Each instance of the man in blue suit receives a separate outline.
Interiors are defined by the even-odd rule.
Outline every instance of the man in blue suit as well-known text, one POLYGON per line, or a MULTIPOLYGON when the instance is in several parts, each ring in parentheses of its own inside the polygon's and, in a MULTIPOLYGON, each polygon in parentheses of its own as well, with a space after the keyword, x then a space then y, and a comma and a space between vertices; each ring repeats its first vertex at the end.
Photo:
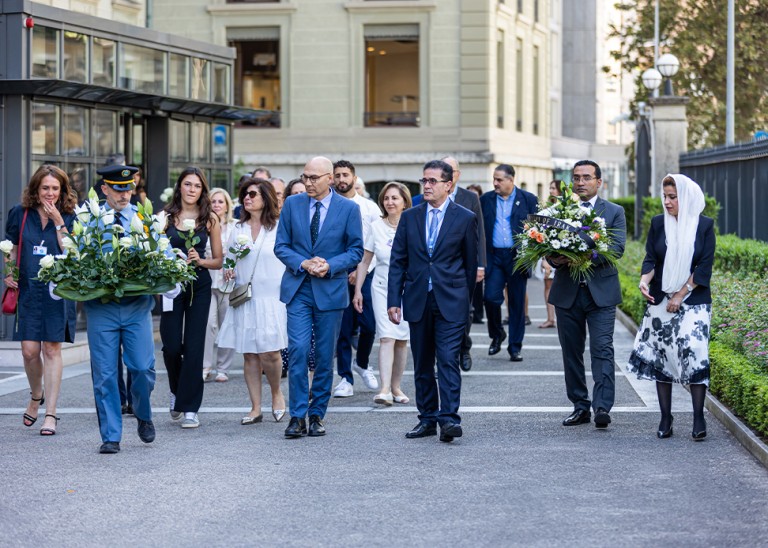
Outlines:
POLYGON ((490 340, 489 355, 495 355, 500 351, 502 343, 507 337, 502 324, 501 307, 504 301, 504 290, 506 286, 509 318, 509 336, 508 351, 512 362, 522 361, 521 351, 525 330, 525 312, 524 307, 528 273, 514 270, 517 253, 514 237, 521 233, 523 224, 528 215, 538 212, 538 202, 535 195, 515 186, 515 170, 510 164, 500 164, 493 173, 494 191, 487 192, 480 198, 485 226, 487 259, 484 296, 490 340))
POLYGON ((402 213, 392 247, 388 287, 388 314, 391 322, 398 324, 403 318, 409 322, 416 386, 416 402, 419 413, 419 424, 406 434, 407 439, 436 435, 438 422, 441 428, 440 441, 449 442, 462 435, 461 419, 458 413, 461 387, 460 354, 478 267, 476 215, 448 198, 452 188, 453 168, 439 159, 425 163, 421 182, 424 186, 424 202, 402 213), (435 361, 440 389, 435 381, 435 361))
POLYGON ((330 189, 333 178, 333 164, 328 158, 316 157, 307 163, 301 176, 307 193, 288 197, 282 209, 275 247, 275 255, 287 266, 282 278, 280 300, 287 305, 290 406, 291 421, 285 431, 286 438, 325 435, 326 431, 323 422, 330 396, 333 378, 332 360, 344 309, 348 306, 347 272, 361 261, 363 254, 362 224, 360 210, 354 202, 341 197, 330 189), (315 336, 315 371, 312 388, 313 399, 309 402, 308 365, 312 332, 315 336), (309 428, 305 418, 309 415, 309 428))

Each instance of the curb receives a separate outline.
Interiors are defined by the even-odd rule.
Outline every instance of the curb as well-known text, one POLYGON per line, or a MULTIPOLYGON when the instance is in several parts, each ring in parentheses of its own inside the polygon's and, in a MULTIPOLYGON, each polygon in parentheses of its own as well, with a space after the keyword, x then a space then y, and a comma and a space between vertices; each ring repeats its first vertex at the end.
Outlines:
MULTIPOLYGON (((745 424, 711 393, 707 392, 705 405, 708 411, 718 419, 731 433, 764 467, 768 468, 768 446, 745 424)), ((617 307, 616 312, 617 318, 621 324, 625 326, 633 335, 636 335, 638 327, 630 317, 617 307)))

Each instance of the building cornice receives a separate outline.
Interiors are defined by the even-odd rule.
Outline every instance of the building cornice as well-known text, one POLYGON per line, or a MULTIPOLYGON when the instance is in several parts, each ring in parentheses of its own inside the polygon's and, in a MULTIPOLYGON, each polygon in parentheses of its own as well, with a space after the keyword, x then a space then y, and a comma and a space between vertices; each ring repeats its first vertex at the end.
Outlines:
POLYGON ((288 15, 298 10, 298 5, 292 2, 281 2, 279 3, 266 3, 262 4, 258 3, 229 4, 221 5, 213 5, 206 7, 206 11, 213 15, 257 15, 261 16, 268 15, 288 15))
POLYGON ((376 12, 391 13, 395 12, 400 13, 416 13, 432 11, 437 8, 437 4, 436 0, 352 0, 344 3, 344 8, 351 13, 372 13, 376 12))

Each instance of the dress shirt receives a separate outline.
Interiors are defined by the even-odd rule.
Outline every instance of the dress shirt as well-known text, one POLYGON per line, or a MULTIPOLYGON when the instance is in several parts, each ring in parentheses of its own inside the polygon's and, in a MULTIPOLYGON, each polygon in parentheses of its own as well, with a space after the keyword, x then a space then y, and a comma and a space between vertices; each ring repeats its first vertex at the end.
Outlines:
POLYGON ((310 227, 315 211, 315 204, 319 202, 321 204, 320 211, 320 222, 318 232, 321 230, 328 211, 329 206, 331 202, 332 198, 333 191, 331 190, 323 199, 318 201, 314 198, 310 197, 309 209, 308 216, 310 227))
MULTIPOLYGON (((590 209, 594 209, 598 196, 596 195, 589 200, 588 201, 590 204, 590 209)), ((583 201, 579 204, 583 207, 587 207, 586 206, 582 204, 586 203, 583 201)))
POLYGON ((512 210, 516 195, 516 187, 507 199, 497 196, 496 205, 496 214, 493 232, 493 247, 498 248, 504 248, 508 249, 514 247, 514 242, 511 225, 511 218, 512 210))
POLYGON ((429 242, 429 227, 431 220, 431 211, 436 209, 439 210, 438 217, 438 223, 437 230, 438 236, 443 221, 445 212, 449 202, 447 198, 440 207, 436 208, 431 205, 432 204, 427 204, 427 211, 425 229, 425 235, 427 246, 428 248, 429 242))

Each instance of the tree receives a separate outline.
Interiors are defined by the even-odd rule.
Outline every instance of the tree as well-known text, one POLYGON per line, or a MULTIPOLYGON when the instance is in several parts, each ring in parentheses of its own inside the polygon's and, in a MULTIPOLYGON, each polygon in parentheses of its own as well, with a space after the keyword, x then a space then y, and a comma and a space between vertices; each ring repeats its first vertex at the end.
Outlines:
MULTIPOLYGON (((689 124, 688 145, 693 149, 723 144, 725 139, 727 4, 724 0, 659 0, 660 54, 671 52, 680 60, 680 70, 673 80, 676 93, 691 98, 687 111, 689 124)), ((735 5, 735 135, 737 141, 750 141, 755 131, 768 128, 768 3, 763 0, 736 0, 735 5)), ((622 47, 611 54, 625 67, 639 68, 633 110, 637 102, 646 100, 648 94, 639 77, 643 70, 653 66, 654 0, 634 0, 616 4, 616 8, 627 13, 631 22, 621 28, 613 27, 610 32, 621 39, 622 47)))

